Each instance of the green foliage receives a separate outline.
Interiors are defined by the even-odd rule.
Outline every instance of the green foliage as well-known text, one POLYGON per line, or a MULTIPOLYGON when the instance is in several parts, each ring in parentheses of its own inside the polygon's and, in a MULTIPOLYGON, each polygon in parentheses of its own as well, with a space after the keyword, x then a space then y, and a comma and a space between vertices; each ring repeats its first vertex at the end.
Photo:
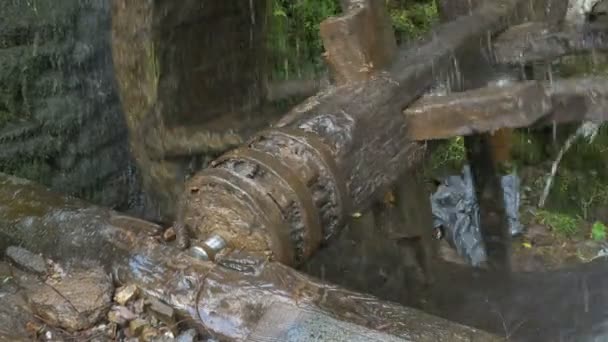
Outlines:
POLYGON ((557 233, 561 235, 566 237, 570 237, 576 234, 578 230, 580 223, 580 219, 566 214, 544 210, 538 210, 535 214, 537 220, 540 223, 547 226, 557 233))
POLYGON ((543 144, 536 136, 525 130, 516 130, 513 135, 512 155, 519 165, 535 165, 541 163, 545 156, 543 150, 543 144))
POLYGON ((606 236, 608 228, 602 222, 596 221, 593 225, 591 231, 591 238, 596 241, 604 241, 606 238, 606 236))
MULTIPOLYGON (((277 79, 287 79, 311 77, 320 73, 324 70, 324 64, 322 59, 323 47, 319 34, 319 24, 328 17, 337 15, 341 12, 339 0, 272 0, 270 17, 269 46, 272 57, 272 78, 277 79)), ((428 31, 437 18, 437 9, 433 0, 386 0, 393 26, 399 41, 415 38, 428 31)))
POLYGON ((435 1, 420 1, 416 2, 408 1, 394 1, 387 0, 389 8, 389 12, 395 32, 397 38, 399 42, 416 38, 429 31, 437 19, 438 15, 437 9, 435 1))
POLYGON ((279 79, 286 79, 317 74, 323 69, 323 63, 321 57, 323 48, 319 33, 319 25, 325 18, 338 14, 340 9, 338 0, 272 0, 271 22, 269 36, 270 49, 273 56, 273 77, 279 79))
POLYGON ((466 151, 463 137, 457 137, 449 140, 445 143, 439 146, 432 154, 430 164, 431 169, 441 169, 448 168, 456 170, 460 170, 466 158, 466 151))
MULTIPOLYGON (((580 216, 584 219, 588 219, 593 209, 608 202, 608 145, 608 127, 602 127, 595 140, 591 143, 583 139, 578 140, 565 155, 558 167, 558 171, 548 199, 548 206, 554 210, 580 216)), ((550 169, 550 162, 556 157, 542 152, 540 159, 529 164, 542 168, 543 174, 537 179, 532 180, 530 185, 536 193, 541 193, 545 184, 547 175, 550 169)), ((541 139, 531 145, 541 145, 541 139)), ((516 156, 521 160, 525 152, 516 156)), ((561 141, 557 144, 561 146, 561 141)))

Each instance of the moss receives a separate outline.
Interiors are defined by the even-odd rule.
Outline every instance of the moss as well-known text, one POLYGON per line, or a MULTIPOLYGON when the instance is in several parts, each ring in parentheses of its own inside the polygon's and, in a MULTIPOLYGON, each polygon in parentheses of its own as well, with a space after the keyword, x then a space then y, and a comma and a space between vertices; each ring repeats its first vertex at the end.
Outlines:
POLYGON ((2 127, 8 123, 12 121, 16 118, 16 115, 14 113, 0 109, 0 127, 2 127))
POLYGON ((596 241, 602 241, 606 240, 608 227, 604 224, 601 222, 597 221, 592 225, 591 232, 591 238, 596 241))

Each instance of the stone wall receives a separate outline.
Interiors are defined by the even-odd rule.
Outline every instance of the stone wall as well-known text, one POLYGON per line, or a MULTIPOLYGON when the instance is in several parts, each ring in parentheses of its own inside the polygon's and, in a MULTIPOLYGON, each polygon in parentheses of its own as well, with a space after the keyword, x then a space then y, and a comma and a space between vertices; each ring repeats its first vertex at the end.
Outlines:
POLYGON ((127 128, 121 111, 112 70, 110 43, 110 17, 109 0, 19 0, 0 2, 0 171, 42 182, 56 190, 73 194, 103 205, 123 209, 134 204, 128 202, 136 193, 128 149, 127 128))

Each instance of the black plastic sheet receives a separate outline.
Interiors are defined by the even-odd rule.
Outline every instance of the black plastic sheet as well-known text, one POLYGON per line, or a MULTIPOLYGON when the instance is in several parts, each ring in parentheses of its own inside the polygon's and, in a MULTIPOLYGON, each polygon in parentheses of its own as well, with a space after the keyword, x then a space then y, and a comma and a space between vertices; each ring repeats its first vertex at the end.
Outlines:
MULTIPOLYGON (((465 260, 474 266, 478 266, 486 260, 486 253, 480 230, 480 218, 479 207, 476 196, 470 167, 465 164, 461 175, 452 175, 445 178, 431 197, 431 202, 434 221, 434 228, 443 227, 445 234, 445 238, 465 260)), ((522 226, 519 220, 520 192, 520 178, 513 173, 501 177, 501 183, 504 194, 505 209, 511 234, 516 235, 522 232, 522 226)))

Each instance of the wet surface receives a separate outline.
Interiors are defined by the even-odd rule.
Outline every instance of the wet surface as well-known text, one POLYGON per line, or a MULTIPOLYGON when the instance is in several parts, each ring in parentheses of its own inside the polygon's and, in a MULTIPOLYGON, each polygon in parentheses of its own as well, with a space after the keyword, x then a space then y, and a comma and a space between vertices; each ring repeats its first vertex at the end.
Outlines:
POLYGON ((600 257, 603 245, 585 237, 565 239, 543 225, 530 225, 522 236, 515 238, 512 245, 513 253, 511 263, 514 272, 508 275, 479 269, 473 269, 455 255, 455 251, 443 241, 439 244, 438 259, 433 264, 434 282, 427 287, 419 283, 417 266, 409 246, 392 244, 374 228, 371 218, 364 215, 343 234, 333 246, 322 249, 314 264, 308 265, 307 271, 330 282, 361 292, 367 292, 379 297, 413 307, 443 318, 490 332, 513 341, 603 341, 608 339, 608 287, 608 259, 600 257))
POLYGON ((451 264, 442 264, 436 282, 423 296, 427 298, 426 310, 441 317, 489 331, 516 341, 596 341, 608 339, 608 287, 608 274, 607 270, 608 260, 604 258, 585 264, 554 271, 527 273, 518 273, 507 276, 494 273, 479 272, 475 273, 469 269, 451 264))

